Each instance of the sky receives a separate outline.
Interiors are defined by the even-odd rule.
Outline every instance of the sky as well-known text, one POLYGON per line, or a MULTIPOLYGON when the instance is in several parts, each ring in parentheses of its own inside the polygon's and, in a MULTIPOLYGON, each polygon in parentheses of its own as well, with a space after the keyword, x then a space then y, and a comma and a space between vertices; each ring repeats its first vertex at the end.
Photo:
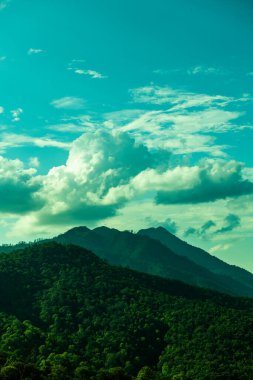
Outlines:
POLYGON ((123 230, 137 230, 141 228, 163 226, 191 244, 201 247, 225 261, 245 268, 253 272, 253 112, 253 6, 250 0, 130 0, 126 2, 115 0, 0 0, 0 243, 12 243, 53 236, 75 226, 85 225, 91 228, 102 225, 123 230))

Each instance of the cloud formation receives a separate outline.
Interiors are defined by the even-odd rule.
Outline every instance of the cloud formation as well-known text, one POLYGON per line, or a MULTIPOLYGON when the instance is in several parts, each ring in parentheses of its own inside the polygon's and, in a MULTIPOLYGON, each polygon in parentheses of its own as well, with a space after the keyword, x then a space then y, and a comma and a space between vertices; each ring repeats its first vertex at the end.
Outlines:
MULTIPOLYGON (((29 186, 31 190, 30 202, 25 202, 29 208, 30 213, 26 215, 25 223, 29 226, 70 225, 89 222, 94 223, 112 217, 131 202, 136 202, 140 199, 156 200, 157 208, 161 205, 186 204, 195 204, 209 202, 253 193, 253 184, 242 176, 242 165, 235 161, 226 161, 218 159, 210 159, 202 160, 193 166, 188 165, 171 167, 171 155, 167 150, 151 149, 137 141, 127 133, 98 129, 94 131, 88 131, 69 145, 69 155, 65 165, 54 167, 45 175, 37 175, 35 169, 29 169, 29 186), (33 203, 34 199, 41 201, 33 203)), ((215 224, 211 219, 201 225, 200 230, 188 231, 188 235, 194 233, 203 236, 214 230, 215 224)), ((175 222, 169 218, 160 219, 156 218, 160 225, 175 233, 177 229, 175 222)), ((236 222, 230 215, 225 221, 223 229, 220 233, 236 227, 236 222)), ((30 166, 35 167, 40 163, 34 157, 30 162, 30 166)), ((12 205, 13 213, 21 212, 12 205)), ((46 142, 38 140, 36 144, 43 144, 46 142)))
POLYGON ((243 178, 242 173, 242 165, 235 161, 225 162, 227 161, 206 159, 200 162, 199 166, 191 167, 187 168, 187 182, 180 185, 175 189, 159 191, 156 200, 158 204, 178 204, 212 202, 219 199, 224 199, 253 193, 253 183, 243 178))
POLYGON ((20 121, 21 116, 23 112, 23 109, 19 107, 20 108, 15 109, 10 111, 12 116, 12 120, 13 122, 17 122, 20 121))
POLYGON ((53 100, 50 104, 54 107, 58 109, 69 109, 76 110, 83 109, 85 106, 85 102, 83 98, 77 97, 64 97, 62 98, 53 100))
POLYGON ((46 51, 42 49, 34 48, 30 48, 27 52, 28 55, 35 55, 43 53, 47 52, 46 51))
POLYGON ((191 69, 187 70, 187 73, 190 75, 196 75, 200 74, 205 75, 216 74, 220 74, 221 72, 221 70, 215 67, 209 66, 197 65, 199 66, 192 67, 191 69))
POLYGON ((151 153, 144 145, 136 144, 135 140, 126 134, 116 133, 108 133, 100 130, 94 133, 85 133, 74 142, 70 150, 68 159, 65 165, 53 168, 49 171, 48 175, 42 178, 43 187, 40 193, 41 197, 47 200, 47 205, 42 211, 39 216, 40 221, 51 223, 76 219, 89 220, 93 220, 102 219, 114 215, 118 208, 121 207, 125 199, 109 199, 106 195, 111 188, 128 183, 132 177, 134 177, 148 167, 155 167, 159 166, 161 152, 157 153, 151 153))
POLYGON ((48 147, 53 147, 61 149, 69 149, 71 144, 70 143, 58 141, 45 136, 46 137, 39 137, 26 135, 22 134, 10 133, 3 132, 1 135, 0 146, 0 152, 2 153, 6 151, 6 150, 14 147, 25 146, 33 145, 41 148, 48 147))
POLYGON ((9 160, 1 156, 0 157, 0 213, 20 214, 36 210, 42 207, 43 203, 38 194, 41 185, 34 177, 36 170, 34 169, 25 169, 23 163, 19 160, 9 160))
POLYGON ((170 218, 166 218, 165 220, 161 220, 159 221, 157 220, 152 217, 146 217, 145 220, 145 222, 148 226, 153 227, 162 227, 166 229, 173 234, 177 234, 176 233, 178 229, 176 222, 170 218))
POLYGON ((106 76, 101 73, 100 73, 97 71, 89 69, 87 70, 79 69, 75 69, 74 71, 76 74, 90 77, 93 79, 103 79, 107 78, 106 76))
POLYGON ((239 216, 234 214, 229 214, 225 219, 224 223, 225 222, 224 226, 216 231, 214 232, 218 233, 222 233, 229 232, 240 226, 241 221, 239 216))
POLYGON ((190 227, 185 231, 184 236, 187 237, 191 235, 196 235, 202 238, 205 238, 208 232, 209 233, 210 233, 210 229, 213 229, 216 225, 216 224, 213 220, 209 220, 206 222, 198 229, 191 227, 190 227))

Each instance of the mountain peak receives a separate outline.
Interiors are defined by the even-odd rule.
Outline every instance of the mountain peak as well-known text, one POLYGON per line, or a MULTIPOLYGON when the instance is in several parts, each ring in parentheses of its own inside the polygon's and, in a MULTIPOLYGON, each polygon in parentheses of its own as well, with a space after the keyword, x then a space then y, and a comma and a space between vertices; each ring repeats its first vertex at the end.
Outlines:
POLYGON ((74 227, 65 232, 64 234, 74 234, 79 233, 77 234, 83 233, 85 233, 91 230, 88 227, 84 226, 76 226, 78 227, 74 227))

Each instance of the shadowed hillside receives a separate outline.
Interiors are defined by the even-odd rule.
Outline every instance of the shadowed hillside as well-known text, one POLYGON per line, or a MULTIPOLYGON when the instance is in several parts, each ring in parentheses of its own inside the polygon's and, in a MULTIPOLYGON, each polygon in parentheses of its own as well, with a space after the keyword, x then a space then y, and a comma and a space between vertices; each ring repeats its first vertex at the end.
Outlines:
POLYGON ((234 298, 214 292, 190 286, 181 282, 164 279, 109 265, 89 251, 77 246, 63 246, 53 242, 34 245, 24 250, 0 255, 0 327, 1 331, 0 346, 0 379, 88 379, 105 380, 130 379, 130 375, 142 379, 233 379, 251 379, 253 375, 252 348, 253 342, 253 300, 234 298))

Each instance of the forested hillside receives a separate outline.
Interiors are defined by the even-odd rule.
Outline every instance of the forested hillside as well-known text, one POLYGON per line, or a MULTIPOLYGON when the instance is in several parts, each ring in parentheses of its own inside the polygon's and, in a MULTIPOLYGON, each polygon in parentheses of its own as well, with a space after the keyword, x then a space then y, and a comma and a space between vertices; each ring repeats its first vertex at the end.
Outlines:
POLYGON ((89 251, 77 246, 65 246, 55 243, 47 243, 32 246, 26 249, 0 255, 0 327, 1 331, 0 348, 1 379, 79 379, 114 380, 135 378, 139 379, 253 379, 253 303, 251 299, 235 298, 211 291, 193 287, 178 281, 168 280, 109 265, 89 251))
MULTIPOLYGON (((212 256, 206 252, 200 249, 189 245, 162 228, 142 230, 136 234, 128 231, 121 231, 104 227, 98 227, 92 230, 86 227, 81 226, 73 228, 62 234, 51 239, 41 240, 38 243, 42 244, 50 241, 54 241, 64 244, 71 244, 78 245, 91 251, 112 265, 119 265, 150 274, 172 279, 176 279, 199 287, 208 288, 232 295, 241 296, 253 297, 253 274, 245 270, 235 266, 230 265, 212 256)), ((29 243, 21 242, 16 245, 4 245, 0 246, 0 252, 11 252, 16 249, 22 249, 35 243, 29 243)))

